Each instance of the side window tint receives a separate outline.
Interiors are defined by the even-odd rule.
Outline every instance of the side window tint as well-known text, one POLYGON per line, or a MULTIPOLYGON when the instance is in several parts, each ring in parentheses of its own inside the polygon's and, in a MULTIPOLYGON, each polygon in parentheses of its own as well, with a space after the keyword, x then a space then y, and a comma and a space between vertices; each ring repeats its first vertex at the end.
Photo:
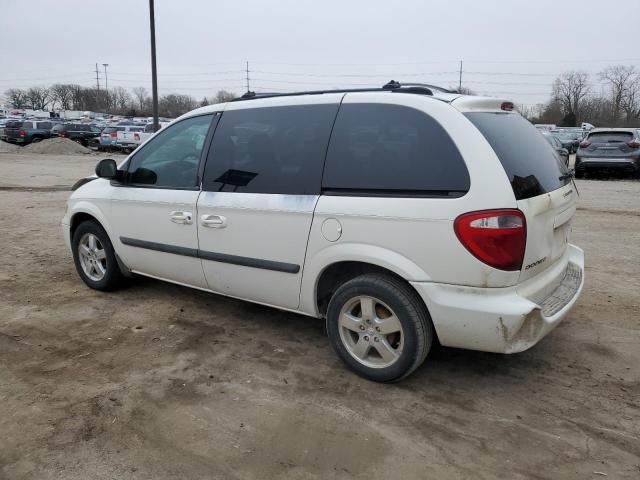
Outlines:
POLYGON ((129 163, 127 178, 127 183, 152 185, 160 187, 173 188, 189 188, 197 186, 198 182, 197 175, 201 152, 213 115, 204 115, 186 119, 173 125, 157 136, 134 155, 129 163))
POLYGON ((334 191, 384 193, 388 191, 422 194, 465 194, 470 185, 469 173, 459 151, 443 127, 430 116, 416 109, 397 105, 379 104, 347 104, 342 105, 337 117, 328 151, 323 181, 323 188, 334 191))
POLYGON ((333 122, 338 108, 338 104, 315 104, 308 105, 254 108, 224 112, 217 128, 207 162, 204 178, 204 189, 210 191, 220 191, 279 194, 319 194, 324 158, 333 122))
POLYGON ((38 122, 37 124, 37 128, 42 129, 51 129, 52 127, 52 123, 50 122, 38 122))

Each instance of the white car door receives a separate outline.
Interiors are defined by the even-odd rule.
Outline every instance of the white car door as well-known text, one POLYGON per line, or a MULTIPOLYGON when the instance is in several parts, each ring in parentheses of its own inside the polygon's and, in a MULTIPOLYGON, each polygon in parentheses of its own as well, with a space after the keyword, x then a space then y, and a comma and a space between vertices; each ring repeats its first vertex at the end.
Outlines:
POLYGON ((195 287, 206 288, 206 283, 197 251, 198 247, 196 219, 196 205, 200 190, 200 167, 205 143, 217 118, 213 113, 186 118, 168 127, 137 151, 129 160, 121 182, 113 182, 114 187, 111 206, 111 218, 115 237, 116 250, 127 267, 135 272, 195 287))
POLYGON ((331 129, 342 95, 324 95, 313 98, 278 98, 232 103, 227 106, 217 127, 205 168, 202 193, 198 201, 198 223, 199 253, 208 285, 212 291, 272 305, 292 309, 298 308, 300 287, 308 237, 314 210, 320 191, 323 163, 331 129))

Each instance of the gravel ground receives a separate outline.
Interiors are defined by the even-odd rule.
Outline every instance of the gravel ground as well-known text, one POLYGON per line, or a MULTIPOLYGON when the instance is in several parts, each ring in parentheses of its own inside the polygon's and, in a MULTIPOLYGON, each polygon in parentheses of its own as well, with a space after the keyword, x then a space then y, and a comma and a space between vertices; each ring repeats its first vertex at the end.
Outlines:
POLYGON ((372 384, 346 371, 330 350, 321 321, 152 280, 138 279, 125 290, 105 294, 84 287, 62 242, 59 225, 68 192, 57 191, 92 171, 98 157, 33 156, 0 154, 0 404, 0 479, 264 479, 401 478, 536 479, 640 478, 640 181, 578 181, 581 196, 572 241, 585 249, 587 260, 585 292, 568 318, 541 343, 525 353, 507 356, 443 348, 433 351, 423 366, 406 381, 393 385, 372 384))

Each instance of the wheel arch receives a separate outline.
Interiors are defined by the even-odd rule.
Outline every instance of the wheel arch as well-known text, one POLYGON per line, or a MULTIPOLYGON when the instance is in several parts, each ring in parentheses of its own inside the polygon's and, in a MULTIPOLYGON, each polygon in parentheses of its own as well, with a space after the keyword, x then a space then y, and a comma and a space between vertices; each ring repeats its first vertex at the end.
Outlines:
POLYGON ((303 312, 319 317, 324 316, 329 298, 339 285, 359 275, 366 273, 379 273, 386 274, 400 280, 411 288, 424 304, 420 296, 410 282, 415 281, 430 281, 429 275, 413 262, 400 254, 377 246, 354 244, 338 244, 329 247, 319 252, 310 260, 305 263, 302 286, 300 308, 303 312))

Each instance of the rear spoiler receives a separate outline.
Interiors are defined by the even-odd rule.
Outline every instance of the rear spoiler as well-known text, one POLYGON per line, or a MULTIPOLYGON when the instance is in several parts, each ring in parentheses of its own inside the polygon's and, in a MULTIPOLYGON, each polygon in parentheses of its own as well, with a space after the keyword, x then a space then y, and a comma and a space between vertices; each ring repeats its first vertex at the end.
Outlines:
POLYGON ((451 105, 462 112, 471 112, 475 111, 490 112, 515 112, 515 107, 513 102, 509 100, 491 97, 469 96, 465 96, 458 97, 451 101, 451 105))

